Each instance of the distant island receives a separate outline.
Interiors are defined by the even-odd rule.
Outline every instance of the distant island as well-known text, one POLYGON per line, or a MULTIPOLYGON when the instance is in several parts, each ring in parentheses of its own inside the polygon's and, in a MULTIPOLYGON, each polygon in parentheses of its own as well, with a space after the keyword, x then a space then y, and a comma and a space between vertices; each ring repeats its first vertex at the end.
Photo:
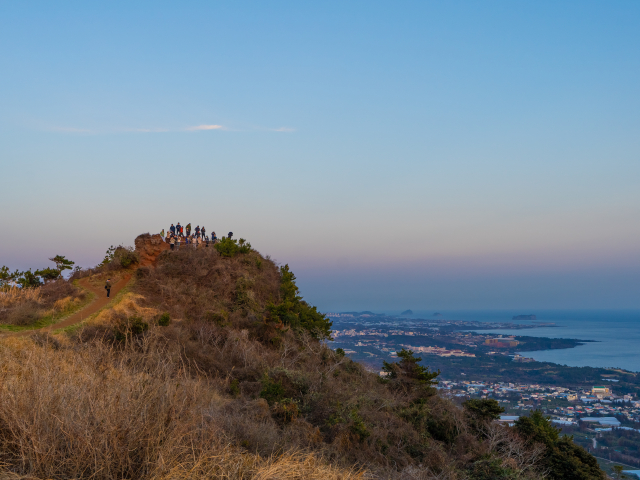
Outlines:
POLYGON ((512 320, 535 320, 537 319, 536 315, 518 315, 512 317, 512 320))
POLYGON ((434 317, 438 317, 442 316, 442 314, 437 312, 433 314, 434 317))
POLYGON ((413 311, 409 309, 404 311, 400 314, 403 315, 412 315, 413 313, 413 311))

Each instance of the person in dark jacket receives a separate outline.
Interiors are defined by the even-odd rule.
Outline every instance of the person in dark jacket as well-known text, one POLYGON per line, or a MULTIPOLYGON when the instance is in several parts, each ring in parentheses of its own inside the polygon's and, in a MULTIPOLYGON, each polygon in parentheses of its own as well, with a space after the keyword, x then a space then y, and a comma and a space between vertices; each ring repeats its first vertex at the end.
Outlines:
POLYGON ((201 234, 204 239, 205 235, 205 227, 203 226, 200 231, 201 231, 201 234))
POLYGON ((231 239, 233 235, 233 232, 229 232, 228 234, 228 238, 231 239))
POLYGON ((198 224, 195 229, 195 234, 196 238, 199 238, 200 236, 200 228, 198 224))
POLYGON ((109 279, 107 279, 105 286, 105 288, 107 292, 107 298, 111 297, 110 296, 111 284, 111 280, 109 279))
POLYGON ((177 233, 180 237, 182 234, 182 227, 179 222, 178 222, 176 226, 177 233))
POLYGON ((175 228, 174 224, 171 224, 171 225, 170 229, 169 229, 172 234, 175 235, 176 231, 176 226, 175 228))

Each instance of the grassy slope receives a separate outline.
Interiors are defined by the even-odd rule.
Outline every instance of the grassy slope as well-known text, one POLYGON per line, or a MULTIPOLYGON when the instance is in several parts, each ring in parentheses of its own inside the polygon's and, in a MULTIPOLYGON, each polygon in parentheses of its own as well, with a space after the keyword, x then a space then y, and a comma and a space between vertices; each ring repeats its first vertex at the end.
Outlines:
POLYGON ((83 324, 66 330, 64 335, 38 335, 23 339, 5 339, 0 346, 0 462, 5 470, 41 478, 288 478, 432 478, 465 479, 489 458, 521 478, 537 478, 535 471, 527 467, 532 454, 517 436, 489 424, 482 435, 471 417, 433 391, 400 381, 384 382, 360 365, 334 352, 303 329, 296 331, 270 314, 269 305, 283 302, 280 273, 274 263, 256 252, 223 259, 213 249, 183 250, 162 255, 156 268, 140 268, 128 290, 121 292, 108 307, 83 324), (162 313, 170 314, 170 326, 157 326, 162 313))

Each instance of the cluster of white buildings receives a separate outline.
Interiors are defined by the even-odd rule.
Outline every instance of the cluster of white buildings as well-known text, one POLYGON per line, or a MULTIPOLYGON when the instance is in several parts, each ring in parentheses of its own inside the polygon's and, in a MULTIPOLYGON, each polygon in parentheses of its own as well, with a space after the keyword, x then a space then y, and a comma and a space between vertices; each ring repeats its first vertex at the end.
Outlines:
MULTIPOLYGON (((592 423, 596 432, 620 427, 621 423, 619 419, 625 419, 631 422, 640 422, 640 401, 629 395, 615 396, 608 386, 595 386, 588 390, 571 390, 567 388, 534 384, 490 383, 467 381, 441 381, 438 387, 454 396, 479 396, 483 398, 494 398, 511 410, 525 410, 533 408, 534 401, 553 417, 554 422, 565 425, 576 425, 580 422, 592 423), (556 401, 552 408, 546 408, 543 402, 555 400, 566 400, 572 403, 558 406, 556 401), (513 397, 514 393, 518 397, 517 401, 500 398, 508 396, 513 397)), ((504 421, 514 421, 510 416, 504 416, 504 421)))
POLYGON ((432 354, 443 357, 475 357, 476 355, 472 353, 469 353, 459 349, 455 349, 449 350, 445 348, 441 347, 427 346, 422 347, 418 347, 407 345, 400 345, 403 347, 411 350, 417 353, 421 353, 432 354))

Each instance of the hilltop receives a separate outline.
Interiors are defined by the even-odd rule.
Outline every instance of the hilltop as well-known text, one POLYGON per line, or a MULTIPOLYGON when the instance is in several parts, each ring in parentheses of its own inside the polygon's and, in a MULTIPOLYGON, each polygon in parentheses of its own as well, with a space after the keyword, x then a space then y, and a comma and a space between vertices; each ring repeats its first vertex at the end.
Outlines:
POLYGON ((494 400, 471 400, 460 406, 437 395, 437 375, 408 350, 399 351, 399 362, 385 364, 383 378, 351 360, 339 349, 331 350, 331 320, 302 298, 290 268, 258 253, 248 242, 223 239, 217 246, 169 250, 158 235, 141 234, 135 241, 136 248, 111 248, 99 267, 75 271, 69 281, 54 277, 44 285, 4 295, 0 321, 20 323, 24 336, 6 336, 0 340, 0 471, 15 478, 312 478, 485 479, 546 478, 599 479, 604 477, 592 456, 556 431, 541 415, 521 419, 513 429, 494 422, 502 410, 494 400), (94 304, 106 277, 123 285, 113 300, 87 318, 56 331, 58 324, 94 304), (67 308, 54 316, 56 301, 67 308), (51 321, 40 323, 42 315, 51 315, 51 321), (29 304, 28 319, 22 313, 29 304))

